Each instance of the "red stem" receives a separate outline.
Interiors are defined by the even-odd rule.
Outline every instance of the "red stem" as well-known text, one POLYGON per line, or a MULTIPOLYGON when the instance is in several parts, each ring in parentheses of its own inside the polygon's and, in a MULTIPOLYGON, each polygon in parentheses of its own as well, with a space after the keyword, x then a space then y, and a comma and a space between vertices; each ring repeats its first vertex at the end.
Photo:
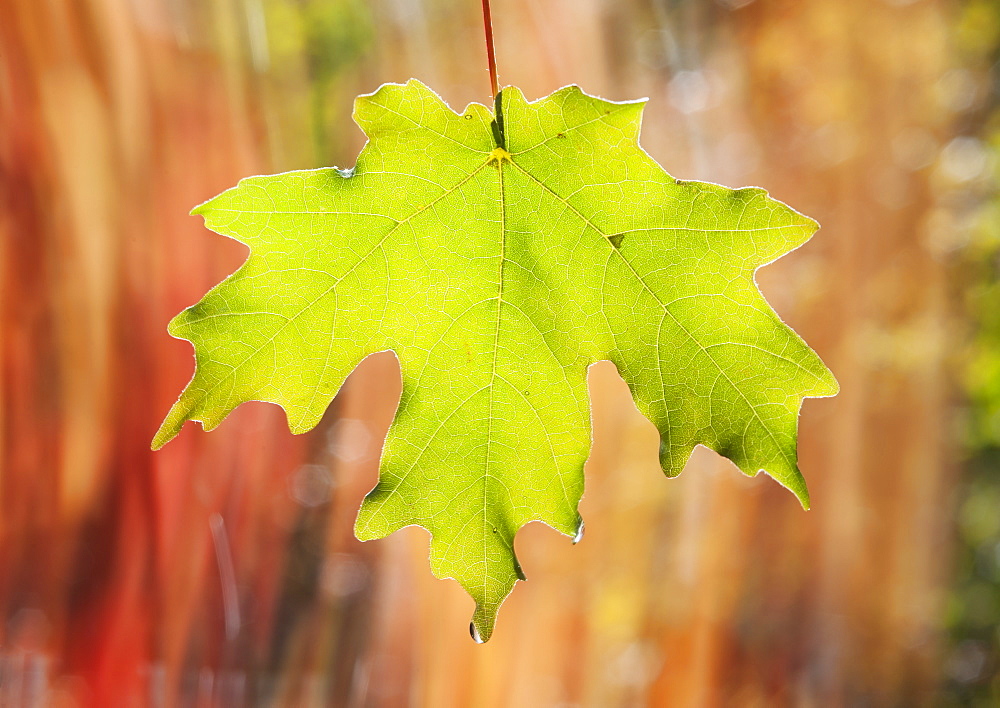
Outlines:
POLYGON ((482 0, 484 19, 487 54, 490 76, 492 92, 494 99, 499 92, 493 34, 490 6, 489 0, 482 0))

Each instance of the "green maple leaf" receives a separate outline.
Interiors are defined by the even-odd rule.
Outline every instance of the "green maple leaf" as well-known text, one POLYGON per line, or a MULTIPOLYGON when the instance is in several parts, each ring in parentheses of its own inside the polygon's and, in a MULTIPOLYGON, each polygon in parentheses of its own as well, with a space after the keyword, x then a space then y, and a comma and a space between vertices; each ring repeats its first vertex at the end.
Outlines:
POLYGON ((611 103, 569 87, 530 104, 515 87, 502 91, 504 134, 495 135, 492 112, 476 103, 459 116, 428 88, 414 80, 358 98, 354 118, 370 138, 353 171, 324 169, 250 178, 194 210, 212 230, 250 246, 250 257, 241 268, 171 322, 170 333, 195 344, 196 373, 155 436, 155 449, 173 438, 187 419, 212 429, 245 400, 270 401, 283 407, 295 434, 314 428, 352 368, 373 351, 393 350, 399 358, 404 390, 383 451, 379 482, 362 504, 355 531, 362 540, 383 537, 407 525, 421 525, 431 533, 431 565, 436 576, 455 578, 475 599, 474 629, 488 640, 499 606, 522 575, 513 550, 514 535, 523 524, 537 519, 572 537, 583 525, 577 510, 591 438, 586 377, 589 364, 610 359, 630 387, 637 405, 661 432, 661 465, 668 476, 679 474, 695 445, 703 444, 728 457, 747 475, 764 470, 808 504, 807 490, 796 464, 796 421, 803 397, 834 395, 837 382, 807 345, 777 317, 754 285, 754 270, 804 243, 817 228, 812 221, 754 188, 732 190, 712 184, 674 181, 637 144, 643 102, 611 103))

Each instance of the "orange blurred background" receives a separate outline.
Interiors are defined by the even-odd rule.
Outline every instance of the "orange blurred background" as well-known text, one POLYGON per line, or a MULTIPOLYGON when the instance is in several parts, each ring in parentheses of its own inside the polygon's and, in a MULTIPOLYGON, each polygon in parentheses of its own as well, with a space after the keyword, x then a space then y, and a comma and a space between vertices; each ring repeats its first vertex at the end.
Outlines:
POLYGON ((1000 5, 984 0, 493 0, 500 78, 536 99, 570 82, 616 101, 648 95, 642 146, 675 177, 758 186, 823 224, 813 242, 757 274, 768 300, 835 371, 843 390, 837 398, 806 401, 801 418, 800 459, 814 499, 810 513, 767 477, 745 478, 727 461, 699 448, 681 478, 666 481, 658 470, 655 434, 608 363, 590 371, 596 436, 582 509, 588 535, 578 546, 540 524, 524 528, 516 543, 527 576, 504 606, 492 641, 477 647, 467 633, 473 604, 455 582, 434 580, 427 565, 427 534, 416 527, 365 545, 351 536, 356 507, 375 481, 380 443, 398 400, 399 374, 391 354, 366 359, 315 431, 293 438, 275 406, 248 403, 210 435, 191 425, 161 453, 148 450, 153 432, 193 371, 191 347, 166 335, 166 322, 243 262, 244 247, 206 231, 189 209, 248 175, 353 163, 365 137, 350 120, 353 96, 415 76, 434 88, 455 108, 489 98, 479 2, 466 0, 2 0, 0 18, 0 706, 684 706, 997 705, 1000 701, 1000 350, 1000 205, 996 198, 1000 139, 1000 5))

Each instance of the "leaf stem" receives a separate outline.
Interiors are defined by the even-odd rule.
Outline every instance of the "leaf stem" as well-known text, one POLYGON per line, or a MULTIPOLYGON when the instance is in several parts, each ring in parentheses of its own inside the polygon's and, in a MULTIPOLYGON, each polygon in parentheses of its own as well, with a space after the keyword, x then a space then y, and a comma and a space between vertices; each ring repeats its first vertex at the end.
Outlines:
POLYGON ((495 54, 493 32, 490 5, 489 0, 482 0, 487 56, 491 83, 492 95, 495 98, 499 93, 499 88, 495 54))
POLYGON ((482 0, 487 56, 493 98, 495 110, 495 117, 491 123, 491 127, 497 147, 506 149, 505 141, 501 94, 498 79, 494 43, 490 4, 489 0, 482 0))

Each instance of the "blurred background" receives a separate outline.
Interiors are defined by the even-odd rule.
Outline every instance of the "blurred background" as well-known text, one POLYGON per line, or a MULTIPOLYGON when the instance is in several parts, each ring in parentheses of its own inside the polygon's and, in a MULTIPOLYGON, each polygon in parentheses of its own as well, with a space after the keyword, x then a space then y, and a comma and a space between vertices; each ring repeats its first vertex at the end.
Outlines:
POLYGON ((1000 76, 1000 2, 980 0, 493 0, 500 77, 537 99, 570 82, 611 100, 648 96, 643 147, 675 177, 761 187, 824 224, 814 241, 757 274, 767 298, 835 371, 843 390, 837 398, 805 401, 799 454, 814 500, 809 513, 771 479, 742 477, 730 463, 700 448, 678 480, 663 480, 656 462, 656 437, 608 363, 591 370, 596 439, 582 508, 588 534, 579 545, 539 524, 522 529, 516 544, 527 577, 503 607, 494 639, 477 647, 467 633, 473 604, 456 583, 430 576, 426 532, 411 527, 383 541, 361 544, 350 533, 360 498, 374 484, 381 440, 396 405, 400 378, 391 354, 366 359, 314 432, 293 438, 275 406, 248 403, 210 435, 191 425, 160 453, 148 451, 155 428, 193 371, 191 347, 165 333, 169 319, 243 262, 244 247, 205 230, 187 211, 247 175, 332 165, 351 167, 365 139, 350 118, 354 96, 413 76, 435 88, 455 108, 490 100, 479 3, 474 0, 0 0, 0 706, 992 706, 1000 704, 1000 76))

